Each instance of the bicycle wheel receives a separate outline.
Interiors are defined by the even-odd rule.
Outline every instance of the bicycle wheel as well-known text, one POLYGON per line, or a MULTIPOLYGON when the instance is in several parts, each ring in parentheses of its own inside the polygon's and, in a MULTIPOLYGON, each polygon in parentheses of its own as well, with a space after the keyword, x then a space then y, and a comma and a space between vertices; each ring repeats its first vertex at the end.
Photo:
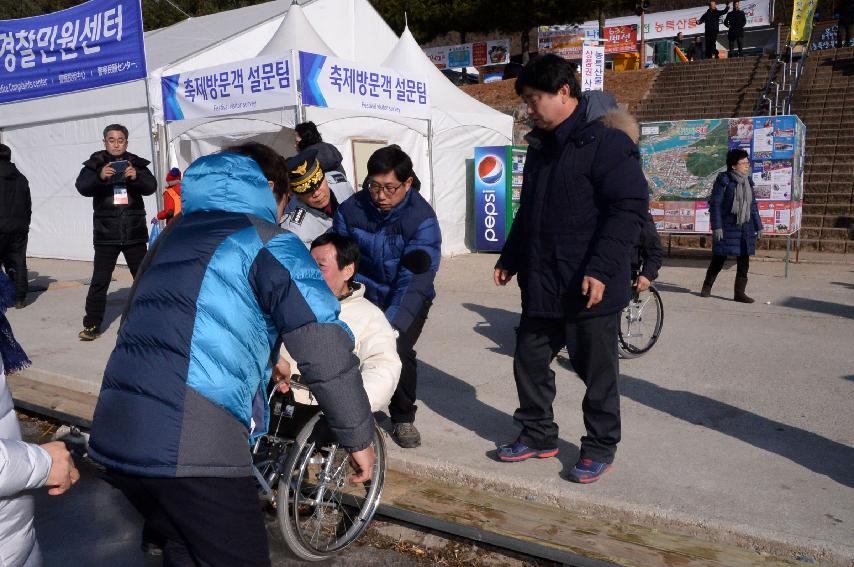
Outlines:
POLYGON ((656 343, 660 335, 663 324, 664 314, 663 303, 660 295, 653 285, 646 291, 634 294, 628 305, 620 314, 620 320, 618 348, 620 356, 628 359, 637 357, 649 351, 656 343))
POLYGON ((321 415, 317 415, 308 422, 298 435, 292 447, 279 484, 277 514, 286 544, 297 557, 309 561, 320 561, 328 558, 353 543, 367 528, 380 502, 384 481, 386 463, 384 442, 380 430, 375 426, 373 444, 376 458, 370 481, 360 485, 351 485, 348 479, 353 472, 348 453, 328 439, 321 415))

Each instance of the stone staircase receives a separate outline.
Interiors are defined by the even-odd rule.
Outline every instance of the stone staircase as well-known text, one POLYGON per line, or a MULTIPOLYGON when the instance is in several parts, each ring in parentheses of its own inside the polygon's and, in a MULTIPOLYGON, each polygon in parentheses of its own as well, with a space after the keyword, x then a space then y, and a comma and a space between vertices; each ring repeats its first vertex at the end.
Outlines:
POLYGON ((767 80, 773 60, 766 55, 749 57, 714 60, 705 60, 684 64, 665 65, 656 79, 647 95, 637 108, 636 116, 642 122, 710 118, 752 116, 757 98, 767 80))
POLYGON ((793 101, 792 111, 805 122, 807 130, 803 217, 800 249, 827 252, 854 254, 854 47, 810 52, 793 101))

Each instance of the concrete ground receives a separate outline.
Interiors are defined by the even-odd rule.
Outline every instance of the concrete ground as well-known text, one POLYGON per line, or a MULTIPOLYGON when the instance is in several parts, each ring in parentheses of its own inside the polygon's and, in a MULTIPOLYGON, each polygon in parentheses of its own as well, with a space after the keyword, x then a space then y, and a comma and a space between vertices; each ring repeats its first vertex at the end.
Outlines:
MULTIPOLYGON (((709 300, 696 296, 706 263, 701 260, 668 259, 657 283, 665 304, 665 324, 660 342, 644 357, 621 362, 623 433, 614 472, 595 485, 578 486, 561 478, 574 462, 583 428, 580 409, 583 385, 559 360, 556 364, 558 391, 554 406, 561 433, 561 454, 555 459, 509 464, 494 461, 495 444, 513 440, 517 431, 511 417, 517 403, 511 365, 519 305, 518 287, 496 288, 490 281, 494 255, 471 255, 445 259, 437 283, 438 295, 418 347, 420 364, 418 425, 425 442, 416 450, 391 449, 393 464, 408 470, 555 504, 585 514, 634 522, 837 565, 854 563, 854 265, 795 264, 785 280, 780 261, 753 261, 748 292, 758 300, 750 306, 730 301, 735 267, 723 271, 709 300)), ((106 336, 90 344, 77 340, 90 264, 32 259, 33 287, 48 287, 24 309, 9 312, 15 332, 34 360, 33 377, 96 393, 130 283, 128 271, 119 269, 109 297, 106 336)))

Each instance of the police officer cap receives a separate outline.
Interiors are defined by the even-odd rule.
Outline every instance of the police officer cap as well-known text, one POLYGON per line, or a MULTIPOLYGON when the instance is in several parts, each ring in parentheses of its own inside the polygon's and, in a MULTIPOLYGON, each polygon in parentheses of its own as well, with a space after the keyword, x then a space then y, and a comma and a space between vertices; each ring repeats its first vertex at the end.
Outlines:
POLYGON ((324 178, 324 174, 320 166, 316 150, 306 150, 294 156, 289 158, 286 163, 288 170, 290 185, 290 189, 295 193, 301 194, 313 191, 320 187, 324 178))

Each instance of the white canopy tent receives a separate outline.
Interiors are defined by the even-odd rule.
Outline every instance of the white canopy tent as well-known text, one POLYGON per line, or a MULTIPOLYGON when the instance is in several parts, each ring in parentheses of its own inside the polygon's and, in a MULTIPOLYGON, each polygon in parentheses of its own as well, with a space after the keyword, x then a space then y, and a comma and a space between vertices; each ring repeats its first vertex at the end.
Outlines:
MULTIPOLYGON (((166 28, 146 33, 145 39, 150 79, 101 89, 0 106, 0 139, 12 148, 14 161, 30 180, 33 193, 34 213, 28 253, 32 256, 90 260, 93 252, 91 244, 91 203, 77 194, 73 184, 82 162, 101 147, 101 130, 107 123, 121 122, 130 128, 130 151, 154 161, 149 133, 159 133, 160 170, 164 165, 186 166, 191 160, 246 138, 268 143, 286 156, 293 153, 293 127, 298 117, 294 109, 282 109, 204 120, 174 122, 164 126, 159 82, 162 76, 294 49, 330 55, 372 65, 384 65, 428 80, 433 116, 431 121, 312 107, 303 108, 303 118, 315 121, 326 141, 336 145, 344 156, 344 168, 353 180, 353 141, 367 139, 399 144, 412 157, 425 197, 435 205, 443 232, 443 254, 465 253, 466 194, 465 159, 472 157, 475 145, 508 145, 512 139, 512 118, 481 104, 455 87, 432 65, 407 30, 399 39, 367 0, 314 0, 290 7, 290 0, 280 0, 185 21, 166 28)), ((146 205, 152 216, 156 206, 152 198, 146 205)))

